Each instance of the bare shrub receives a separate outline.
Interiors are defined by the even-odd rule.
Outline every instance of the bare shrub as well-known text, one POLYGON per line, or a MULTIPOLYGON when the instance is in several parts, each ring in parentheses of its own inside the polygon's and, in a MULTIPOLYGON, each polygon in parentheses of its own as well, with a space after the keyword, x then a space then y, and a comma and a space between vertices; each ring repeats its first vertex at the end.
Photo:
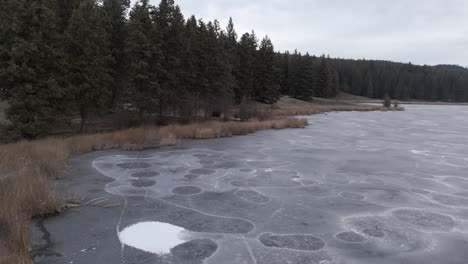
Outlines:
POLYGON ((390 108, 392 103, 391 104, 391 99, 389 95, 387 93, 384 98, 383 106, 387 108, 390 108))

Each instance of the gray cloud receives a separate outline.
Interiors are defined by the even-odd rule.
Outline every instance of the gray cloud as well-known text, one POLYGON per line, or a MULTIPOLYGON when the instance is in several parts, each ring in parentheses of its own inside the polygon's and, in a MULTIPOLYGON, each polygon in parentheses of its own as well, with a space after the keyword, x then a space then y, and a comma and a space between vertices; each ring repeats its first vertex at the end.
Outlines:
MULTIPOLYGON (((255 29, 259 36, 270 35, 278 50, 292 50, 296 48, 300 51, 318 55, 330 53, 331 57, 381 59, 419 64, 439 64, 444 63, 468 65, 468 1, 464 0, 301 0, 290 1, 278 0, 176 0, 186 17, 192 14, 207 21, 217 18, 223 25, 232 16, 239 34, 255 29)), ((159 0, 152 0, 154 4, 158 4, 159 0)))

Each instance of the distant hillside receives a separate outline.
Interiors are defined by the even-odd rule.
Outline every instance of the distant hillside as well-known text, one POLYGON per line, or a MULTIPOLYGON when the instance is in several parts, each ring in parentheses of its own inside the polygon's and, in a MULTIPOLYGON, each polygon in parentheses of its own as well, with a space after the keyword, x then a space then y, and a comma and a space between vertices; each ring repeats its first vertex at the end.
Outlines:
POLYGON ((444 65, 430 66, 426 65, 422 66, 409 63, 398 63, 386 61, 360 60, 330 59, 338 76, 339 86, 339 90, 354 95, 382 99, 387 93, 391 98, 405 101, 410 100, 438 101, 449 102, 468 102, 468 69, 457 65, 444 65))
POLYGON ((451 65, 441 64, 443 65, 439 65, 435 66, 436 68, 448 70, 452 71, 463 72, 468 72, 468 68, 463 67, 458 65, 451 65))

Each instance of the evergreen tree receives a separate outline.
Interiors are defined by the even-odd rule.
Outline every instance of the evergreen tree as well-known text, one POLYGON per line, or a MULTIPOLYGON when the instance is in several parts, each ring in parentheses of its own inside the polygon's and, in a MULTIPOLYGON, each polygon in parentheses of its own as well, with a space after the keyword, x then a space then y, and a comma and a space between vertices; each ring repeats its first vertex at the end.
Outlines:
MULTIPOLYGON (((225 50, 228 56, 229 63, 231 67, 231 75, 233 76, 232 83, 232 89, 235 95, 239 95, 242 94, 240 85, 237 79, 239 75, 240 60, 238 52, 238 36, 235 30, 234 24, 232 18, 230 18, 227 27, 224 41, 225 45, 225 50)), ((234 98, 235 103, 240 103, 240 98, 234 98)))
POLYGON ((231 56, 234 56, 234 51, 237 45, 237 40, 238 36, 235 30, 233 21, 231 16, 231 18, 229 20, 228 25, 226 29, 225 42, 225 46, 226 50, 230 53, 232 53, 231 56))
POLYGON ((236 75, 236 79, 240 88, 236 91, 235 98, 236 102, 241 101, 243 97, 250 99, 254 97, 254 89, 255 77, 254 73, 255 69, 255 65, 254 65, 257 52, 258 42, 254 31, 250 34, 246 33, 242 36, 238 46, 238 50, 239 64, 237 70, 235 71, 236 75))
POLYGON ((128 97, 133 106, 137 108, 139 113, 140 118, 144 118, 144 114, 151 113, 158 111, 161 115, 163 103, 163 96, 159 82, 159 76, 161 73, 161 61, 162 57, 160 49, 161 43, 161 36, 155 23, 153 23, 151 15, 154 10, 149 4, 149 0, 139 0, 133 7, 130 13, 128 46, 127 50, 130 60, 129 72, 130 78, 130 87, 128 97))
POLYGON ((267 36, 261 42, 256 61, 255 66, 256 66, 255 71, 256 77, 255 75, 254 95, 256 100, 266 103, 271 104, 275 103, 279 100, 280 96, 280 90, 278 76, 278 72, 275 67, 275 54, 273 45, 271 41, 267 36))
POLYGON ((290 77, 290 55, 288 51, 286 51, 284 55, 279 52, 277 53, 276 62, 277 68, 280 69, 280 93, 284 95, 289 94, 289 90, 288 81, 290 77))
POLYGON ((110 65, 112 65, 112 58, 105 37, 104 28, 99 22, 97 6, 94 0, 85 0, 73 13, 66 31, 67 61, 69 69, 68 76, 74 98, 75 104, 80 113, 82 121, 80 130, 83 131, 89 114, 91 110, 99 112, 106 109, 109 104, 111 97, 111 88, 112 78, 110 74, 110 65))
POLYGON ((226 37, 220 28, 219 23, 216 19, 213 23, 208 23, 207 28, 208 32, 207 53, 212 55, 208 57, 208 72, 209 89, 206 112, 208 114, 214 111, 218 114, 227 110, 226 107, 230 104, 233 93, 234 79, 231 66, 229 59, 230 58, 225 48, 225 41, 226 37))
POLYGON ((288 66, 289 73, 288 74, 288 78, 285 82, 287 87, 288 88, 284 90, 287 90, 289 95, 295 98, 298 98, 302 96, 300 96, 301 90, 300 84, 301 74, 301 66, 302 56, 296 49, 295 51, 290 57, 288 61, 289 65, 288 66))
POLYGON ((325 58, 326 57, 321 57, 319 63, 317 71, 316 90, 316 95, 319 97, 328 97, 331 92, 329 89, 330 88, 329 83, 329 71, 328 64, 325 58))
POLYGON ((300 66, 299 71, 297 75, 296 93, 294 97, 299 99, 308 100, 315 95, 314 86, 315 88, 315 79, 316 75, 315 70, 314 61, 308 53, 300 59, 300 66))
POLYGON ((0 61, 0 83, 2 87, 0 94, 2 99, 8 101, 10 107, 7 113, 8 118, 12 123, 14 134, 24 137, 32 138, 46 134, 51 125, 58 125, 66 123, 69 119, 69 109, 67 93, 63 72, 64 53, 61 47, 61 37, 58 33, 58 19, 48 1, 37 1, 31 2, 23 0, 5 1, 7 9, 3 9, 2 19, 0 28, 1 32, 0 61))
POLYGON ((201 110, 206 110, 205 107, 201 107, 207 105, 210 89, 209 60, 211 56, 209 53, 208 32, 207 25, 201 20, 199 20, 195 38, 194 53, 196 78, 195 93, 196 97, 195 108, 197 112, 201 110))
POLYGON ((371 98, 374 96, 374 89, 372 75, 370 71, 369 71, 366 76, 364 82, 365 86, 366 84, 366 89, 365 96, 371 98))
POLYGON ((78 8, 84 0, 48 0, 46 0, 52 4, 53 4, 56 15, 59 22, 57 27, 60 34, 64 34, 64 33, 68 27, 70 20, 74 10, 78 8))
POLYGON ((184 46, 184 39, 185 21, 179 7, 175 5, 174 0, 162 0, 154 17, 155 22, 162 35, 161 49, 163 58, 161 64, 165 71, 160 78, 160 85, 165 93, 165 97, 169 106, 172 108, 174 114, 176 115, 177 107, 186 103, 187 99, 187 92, 181 84, 180 80, 183 78, 182 57, 184 46))
POLYGON ((213 56, 210 53, 209 46, 208 29, 205 23, 201 20, 197 21, 194 15, 187 20, 185 31, 185 56, 183 58, 184 72, 186 77, 184 78, 185 88, 189 94, 189 98, 190 103, 187 104, 190 110, 186 109, 185 112, 191 112, 193 116, 198 117, 200 112, 205 110, 209 95, 210 79, 209 71, 210 59, 213 56))
POLYGON ((336 70, 332 67, 331 66, 329 73, 329 88, 330 94, 329 92, 328 97, 334 97, 338 94, 340 90, 339 85, 339 76, 336 70))
POLYGON ((111 88, 112 86, 112 106, 115 107, 124 89, 127 77, 128 69, 127 67, 128 63, 128 58, 126 53, 127 35, 128 37, 127 20, 126 15, 130 4, 130 0, 102 0, 101 15, 100 13, 101 23, 105 29, 107 41, 109 43, 109 47, 113 60, 110 66, 111 71, 110 72, 112 79, 111 88))
POLYGON ((197 69, 198 60, 196 54, 199 54, 199 43, 197 39, 198 24, 195 16, 191 16, 185 24, 183 39, 184 39, 183 45, 182 62, 181 60, 182 68, 182 73, 180 83, 187 94, 187 103, 181 107, 181 114, 188 118, 192 118, 198 112, 199 92, 199 85, 197 76, 199 76, 198 67, 197 69))

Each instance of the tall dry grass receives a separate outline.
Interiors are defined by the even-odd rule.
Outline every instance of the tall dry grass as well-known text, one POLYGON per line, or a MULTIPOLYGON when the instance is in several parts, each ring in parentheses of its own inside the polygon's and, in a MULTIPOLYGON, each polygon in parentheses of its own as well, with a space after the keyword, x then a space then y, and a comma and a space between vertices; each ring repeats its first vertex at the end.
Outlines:
POLYGON ((277 118, 272 120, 262 121, 253 120, 246 122, 223 122, 215 121, 182 125, 171 125, 164 127, 157 127, 151 126, 128 129, 120 131, 90 135, 79 135, 68 138, 51 138, 33 141, 23 141, 11 144, 0 146, 0 264, 30 264, 30 219, 34 216, 41 216, 54 214, 59 212, 64 208, 65 200, 54 191, 53 180, 59 177, 67 168, 67 162, 71 156, 93 151, 121 148, 129 150, 141 149, 144 144, 156 140, 162 145, 172 145, 182 138, 202 139, 224 137, 236 135, 244 135, 260 130, 290 128, 302 128, 307 125, 307 121, 303 119, 289 118, 277 118))

